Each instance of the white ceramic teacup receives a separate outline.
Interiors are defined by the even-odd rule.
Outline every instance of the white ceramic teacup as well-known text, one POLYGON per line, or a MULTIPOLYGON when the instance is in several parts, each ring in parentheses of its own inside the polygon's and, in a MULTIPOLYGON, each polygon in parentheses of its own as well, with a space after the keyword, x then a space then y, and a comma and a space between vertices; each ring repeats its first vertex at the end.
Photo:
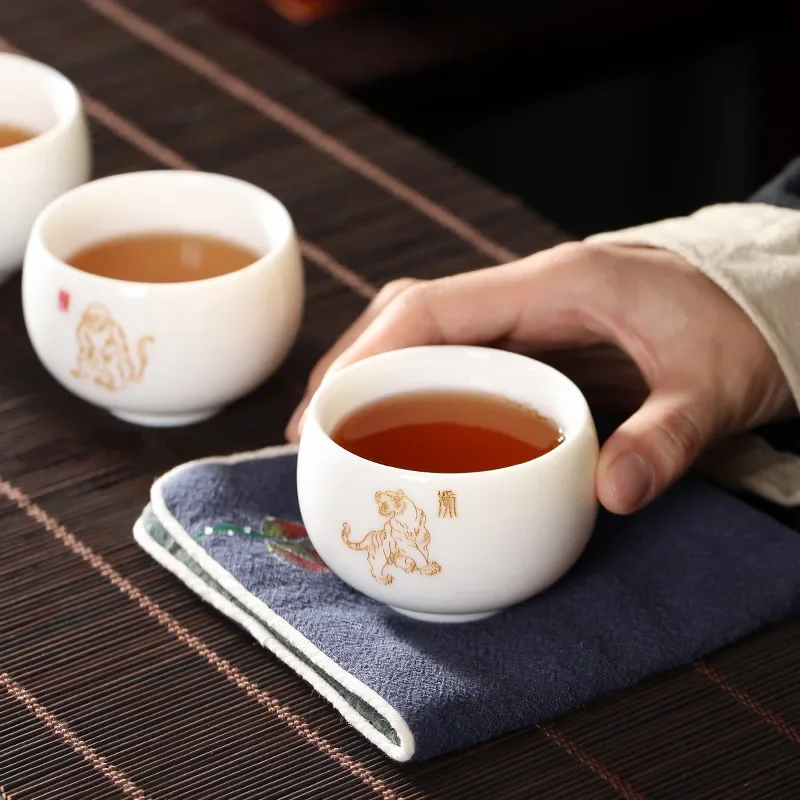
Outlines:
POLYGON ((0 124, 23 128, 39 134, 33 138, 12 146, 0 148, 0 282, 21 265, 27 240, 35 218, 47 204, 60 195, 89 179, 91 168, 91 150, 89 133, 78 92, 70 81, 49 66, 15 54, 0 53, 0 124))
POLYGON ((38 357, 53 376, 71 392, 125 420, 154 427, 184 425, 204 420, 260 385, 284 360, 298 332, 304 299, 303 267, 293 223, 285 207, 269 193, 251 184, 221 175, 186 171, 156 171, 118 175, 85 184, 54 201, 36 220, 25 257, 22 280, 24 321, 38 357), (207 279, 167 283, 143 283, 109 278, 77 270, 63 260, 91 244, 121 236, 160 232, 193 232, 223 238, 254 250, 262 257, 243 269, 207 279))
POLYGON ((478 347, 431 346, 392 351, 349 366, 322 383, 309 404, 299 447, 297 486, 302 517, 312 543, 331 570, 352 587, 406 615, 425 620, 458 622, 480 619, 541 592, 565 574, 578 559, 591 535, 597 512, 594 478, 599 444, 590 411, 582 393, 567 377, 545 364, 514 353, 478 347), (526 404, 560 425, 565 439, 557 448, 532 461, 493 471, 448 474, 417 472, 385 466, 356 456, 330 439, 338 423, 359 407, 385 397, 411 392, 444 391, 486 392, 526 404))

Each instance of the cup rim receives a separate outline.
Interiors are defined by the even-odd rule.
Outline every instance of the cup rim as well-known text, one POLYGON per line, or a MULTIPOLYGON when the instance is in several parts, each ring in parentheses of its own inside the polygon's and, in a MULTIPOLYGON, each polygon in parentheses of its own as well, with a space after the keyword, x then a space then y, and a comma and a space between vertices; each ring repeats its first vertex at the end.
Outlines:
POLYGON ((441 344, 405 347, 374 355, 347 366, 324 380, 314 393, 307 410, 304 433, 309 425, 316 427, 326 441, 342 454, 360 463, 395 471, 411 479, 432 478, 459 480, 480 479, 488 476, 497 477, 514 474, 523 470, 542 469, 559 459, 563 459, 574 450, 582 432, 588 427, 594 428, 594 421, 586 398, 577 385, 563 373, 551 366, 529 356, 502 349, 482 346, 441 344), (489 470, 465 472, 429 472, 395 467, 366 459, 339 445, 323 427, 319 418, 319 406, 323 402, 324 394, 337 384, 359 370, 366 370, 377 362, 390 360, 410 351, 443 352, 477 353, 490 354, 490 357, 504 358, 521 364, 530 362, 564 382, 580 401, 581 406, 579 422, 572 436, 566 436, 558 446, 538 457, 510 466, 489 470))
POLYGON ((162 169, 119 173, 88 181, 60 195, 42 210, 34 223, 29 240, 29 247, 37 243, 68 273, 113 289, 140 287, 153 292, 167 293, 181 291, 193 286, 204 286, 237 279, 240 274, 263 268, 267 265, 274 267, 286 248, 296 236, 294 224, 287 208, 277 197, 261 187, 247 181, 220 173, 195 170, 162 169), (220 275, 188 281, 154 282, 125 280, 83 271, 73 266, 52 251, 45 240, 44 228, 62 209, 80 195, 95 190, 98 186, 119 183, 124 184, 132 181, 149 180, 154 178, 172 180, 196 179, 233 185, 241 191, 250 193, 271 204, 281 219, 281 225, 269 225, 270 231, 277 228, 280 235, 269 249, 254 261, 239 269, 220 275))
POLYGON ((76 86, 65 75, 48 64, 18 53, 2 52, 0 56, 0 65, 4 61, 22 63, 27 67, 44 75, 54 84, 58 84, 67 93, 69 105, 68 112, 58 119, 55 125, 27 140, 1 149, 0 153, 4 159, 9 154, 15 155, 26 149, 31 149, 44 146, 59 136, 71 125, 81 112, 82 106, 79 92, 76 86))

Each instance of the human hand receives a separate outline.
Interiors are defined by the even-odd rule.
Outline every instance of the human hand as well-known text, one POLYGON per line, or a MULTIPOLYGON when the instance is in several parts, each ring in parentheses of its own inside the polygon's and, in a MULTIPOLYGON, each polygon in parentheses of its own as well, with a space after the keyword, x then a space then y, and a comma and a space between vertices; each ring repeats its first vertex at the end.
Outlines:
POLYGON ((286 429, 289 441, 298 440, 306 404, 326 373, 378 353, 411 346, 441 344, 489 345, 527 353, 556 366, 572 378, 594 406, 630 415, 602 446, 595 483, 600 502, 613 513, 629 513, 648 503, 683 474, 711 441, 786 415, 794 408, 791 393, 778 363, 759 331, 737 304, 718 287, 680 257, 665 250, 571 242, 509 264, 431 281, 400 280, 386 285, 363 314, 314 368, 303 400, 286 429))

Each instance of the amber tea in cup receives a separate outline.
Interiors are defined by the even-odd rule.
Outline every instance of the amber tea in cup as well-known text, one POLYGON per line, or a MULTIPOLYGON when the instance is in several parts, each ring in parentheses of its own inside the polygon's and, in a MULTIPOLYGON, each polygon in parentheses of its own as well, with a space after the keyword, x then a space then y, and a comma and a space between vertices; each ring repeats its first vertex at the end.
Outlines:
POLYGON ((563 435, 556 424, 530 407, 495 395, 476 392, 442 391, 409 393, 387 397, 358 408, 342 420, 332 433, 332 440, 356 456, 391 467, 429 473, 465 473, 500 469, 533 460, 556 448, 563 440, 563 435))
POLYGON ((22 127, 9 125, 0 123, 0 148, 8 147, 19 144, 34 138, 39 134, 22 127))
POLYGON ((208 279, 237 271, 257 261, 261 255, 239 244, 219 237, 196 233, 163 233, 159 232, 122 236, 92 244, 67 257, 67 263, 81 271, 118 280, 148 283, 170 283, 208 279))

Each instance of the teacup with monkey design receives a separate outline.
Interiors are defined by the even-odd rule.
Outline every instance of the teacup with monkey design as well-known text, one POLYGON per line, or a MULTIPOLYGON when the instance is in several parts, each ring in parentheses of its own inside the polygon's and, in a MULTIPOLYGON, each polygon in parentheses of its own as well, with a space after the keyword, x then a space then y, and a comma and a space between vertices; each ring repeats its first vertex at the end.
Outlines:
POLYGON ((59 197, 44 209, 35 222, 25 256, 22 283, 24 320, 35 351, 45 368, 70 392, 126 421, 147 426, 178 426, 202 421, 262 384, 283 361, 298 333, 304 298, 304 282, 298 242, 289 213, 276 198, 256 186, 223 175, 186 171, 154 171, 118 175, 87 183, 59 197), (216 237, 252 252, 256 260, 243 267, 214 277, 167 282, 126 280, 82 270, 68 263, 74 254, 99 242, 159 232, 216 237))

